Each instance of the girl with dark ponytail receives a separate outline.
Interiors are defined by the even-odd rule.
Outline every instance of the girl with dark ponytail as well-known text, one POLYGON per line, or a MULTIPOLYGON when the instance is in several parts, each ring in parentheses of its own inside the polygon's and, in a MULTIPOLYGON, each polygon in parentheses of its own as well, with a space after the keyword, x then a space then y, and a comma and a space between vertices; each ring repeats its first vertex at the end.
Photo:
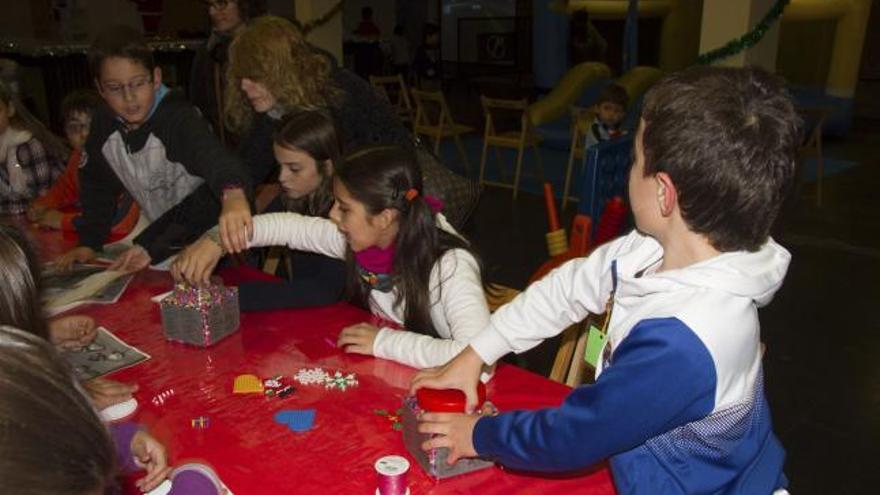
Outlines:
MULTIPOLYGON (((343 329, 337 343, 348 352, 373 355, 421 368, 444 364, 466 346, 468 341, 488 324, 489 313, 484 296, 481 265, 467 243, 449 224, 440 211, 441 203, 423 193, 422 175, 412 152, 395 146, 375 146, 351 152, 336 168, 333 183, 334 203, 328 220, 289 213, 275 213, 255 217, 254 234, 248 247, 282 245, 345 259, 348 267, 348 293, 352 302, 363 305, 376 315, 403 325, 404 331, 362 323, 343 329)), ((171 270, 177 279, 197 284, 205 283, 223 252, 212 232, 179 256, 171 270)))

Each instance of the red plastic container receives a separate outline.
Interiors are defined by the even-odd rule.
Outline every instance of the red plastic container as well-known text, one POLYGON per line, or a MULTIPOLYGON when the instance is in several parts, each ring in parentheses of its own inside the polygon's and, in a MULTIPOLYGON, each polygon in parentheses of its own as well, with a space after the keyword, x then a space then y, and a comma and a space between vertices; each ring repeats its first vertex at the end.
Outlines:
MULTIPOLYGON (((416 396, 419 408, 426 411, 433 412, 446 412, 461 413, 465 412, 465 406, 466 398, 464 393, 455 389, 433 389, 423 388, 416 391, 416 396)), ((476 408, 478 411, 486 399, 486 386, 481 382, 477 385, 478 403, 476 408)))

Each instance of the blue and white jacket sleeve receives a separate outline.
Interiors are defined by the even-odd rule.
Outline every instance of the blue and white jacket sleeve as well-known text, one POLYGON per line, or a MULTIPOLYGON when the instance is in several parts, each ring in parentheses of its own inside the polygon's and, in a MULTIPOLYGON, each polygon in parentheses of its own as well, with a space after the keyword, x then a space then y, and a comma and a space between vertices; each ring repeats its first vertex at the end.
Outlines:
POLYGON ((473 436, 474 446, 481 457, 489 458, 516 469, 547 471, 569 471, 584 468, 615 454, 627 451, 664 432, 704 417, 712 412, 715 400, 716 374, 712 358, 703 343, 693 331, 676 318, 646 319, 638 323, 614 351, 611 363, 600 375, 595 384, 582 386, 572 391, 560 407, 533 411, 517 411, 480 419, 476 425, 473 436))

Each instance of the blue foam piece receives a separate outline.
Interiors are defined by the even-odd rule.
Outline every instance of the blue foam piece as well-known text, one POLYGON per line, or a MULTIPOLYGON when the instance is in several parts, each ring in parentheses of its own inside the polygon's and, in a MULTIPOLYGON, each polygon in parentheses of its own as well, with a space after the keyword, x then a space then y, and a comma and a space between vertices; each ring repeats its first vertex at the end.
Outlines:
POLYGON ((291 430, 297 432, 304 432, 309 430, 313 427, 316 413, 315 409, 307 409, 303 410, 284 410, 277 412, 274 416, 274 422, 285 425, 291 430))

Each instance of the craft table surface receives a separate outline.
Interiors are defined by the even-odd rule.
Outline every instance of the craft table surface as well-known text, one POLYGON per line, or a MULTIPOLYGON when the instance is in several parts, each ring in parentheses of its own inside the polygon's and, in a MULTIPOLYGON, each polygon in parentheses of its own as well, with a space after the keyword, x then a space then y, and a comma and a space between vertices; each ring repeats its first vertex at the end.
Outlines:
MULTIPOLYGON (((578 474, 556 477, 513 472, 497 467, 440 481, 428 477, 405 450, 401 432, 393 430, 390 420, 374 413, 375 409, 397 410, 416 370, 390 361, 342 352, 328 344, 343 327, 370 319, 370 314, 347 304, 312 309, 241 313, 241 330, 212 347, 205 349, 167 342, 162 334, 159 306, 149 298, 172 288, 169 273, 147 270, 138 274, 117 304, 83 306, 70 312, 87 314, 128 343, 150 354, 152 359, 109 376, 114 379, 140 385, 135 396, 141 405, 133 420, 143 424, 168 447, 173 463, 197 459, 212 465, 235 495, 287 494, 374 494, 377 484, 373 463, 383 455, 400 454, 410 459, 409 484, 412 495, 437 494, 615 494, 609 471, 604 466, 578 474), (306 366, 356 373, 360 385, 345 392, 297 384, 295 393, 283 399, 232 393, 233 380, 239 374, 254 374, 264 379, 277 375, 291 376, 306 366), (273 421, 273 415, 282 409, 316 409, 314 428, 298 434, 273 421), (192 428, 191 420, 204 416, 210 420, 207 429, 192 428)), ((571 389, 514 366, 501 364, 488 386, 488 398, 502 411, 558 406, 571 389)), ((44 259, 50 259, 76 243, 70 235, 30 229, 30 234, 44 259)))

